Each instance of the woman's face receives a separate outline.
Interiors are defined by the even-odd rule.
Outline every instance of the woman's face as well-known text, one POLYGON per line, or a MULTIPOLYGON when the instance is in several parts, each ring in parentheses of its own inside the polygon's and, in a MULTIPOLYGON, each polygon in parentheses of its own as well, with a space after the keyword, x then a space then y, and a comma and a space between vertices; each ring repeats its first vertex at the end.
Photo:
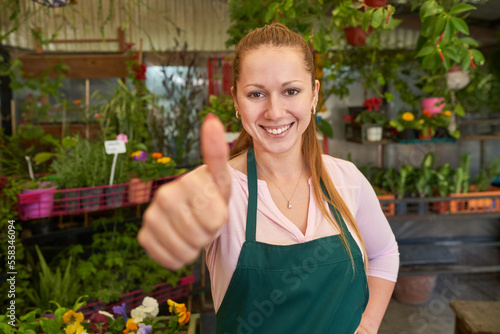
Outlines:
POLYGON ((257 49, 246 53, 242 60, 239 79, 237 83, 237 96, 234 96, 236 105, 240 113, 243 126, 253 139, 254 147, 273 153, 282 153, 301 145, 302 135, 311 121, 311 112, 316 104, 319 84, 316 80, 314 91, 311 82, 311 74, 306 70, 303 55, 294 48, 284 47, 261 46, 257 49))

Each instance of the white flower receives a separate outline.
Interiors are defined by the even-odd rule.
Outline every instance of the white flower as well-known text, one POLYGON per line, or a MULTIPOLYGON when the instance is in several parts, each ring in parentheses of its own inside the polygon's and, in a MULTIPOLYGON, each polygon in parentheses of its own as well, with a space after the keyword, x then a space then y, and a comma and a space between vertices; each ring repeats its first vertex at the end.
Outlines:
POLYGON ((134 319, 134 323, 138 324, 142 322, 143 322, 144 318, 139 315, 137 315, 137 316, 132 319, 134 319))
POLYGON ((143 319, 147 317, 147 313, 146 313, 143 305, 140 305, 131 311, 131 317, 135 319, 138 318, 139 318, 143 319))
POLYGON ((114 319, 114 316, 111 314, 105 311, 98 311, 98 313, 106 316, 112 319, 114 319))
POLYGON ((143 305, 145 308, 146 313, 150 314, 152 317, 156 317, 158 315, 159 311, 159 305, 156 299, 155 299, 151 297, 145 297, 143 301, 143 305))

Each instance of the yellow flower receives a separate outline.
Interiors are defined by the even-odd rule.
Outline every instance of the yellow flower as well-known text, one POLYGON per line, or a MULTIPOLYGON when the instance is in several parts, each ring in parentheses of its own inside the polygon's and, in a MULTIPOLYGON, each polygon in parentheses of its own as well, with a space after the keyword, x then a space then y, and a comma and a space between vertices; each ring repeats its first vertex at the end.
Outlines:
POLYGON ((135 156, 139 157, 141 153, 140 149, 139 151, 133 152, 131 155, 131 157, 137 157, 135 156))
POLYGON ((153 153, 152 154, 152 158, 154 159, 158 159, 162 158, 163 155, 161 154, 163 153, 155 152, 153 153))
POLYGON ((138 328, 137 323, 135 323, 134 318, 130 318, 129 320, 128 318, 126 325, 126 329, 124 330, 123 331, 124 334, 128 334, 131 331, 136 332, 138 328))
POLYGON ((63 316, 63 321, 66 323, 78 323, 82 322, 84 318, 83 313, 80 312, 76 313, 72 310, 68 310, 63 316))
POLYGON ((186 312, 187 309, 186 308, 185 304, 181 304, 177 303, 170 299, 169 300, 168 298, 167 303, 169 306, 169 312, 172 313, 177 313, 186 312))
POLYGON ((170 163, 171 159, 170 157, 163 157, 159 159, 158 158, 157 163, 167 164, 170 163))
POLYGON ((424 124, 425 121, 422 119, 420 119, 419 122, 420 124, 424 124))
POLYGON ((452 112, 449 110, 444 111, 442 112, 445 116, 450 117, 452 116, 452 112))
POLYGON ((406 121, 413 121, 414 119, 414 115, 410 112, 406 112, 402 114, 402 119, 406 121))
POLYGON ((178 317, 178 323, 181 325, 188 323, 190 318, 190 312, 179 312, 178 317))
POLYGON ((82 334, 84 331, 85 333, 85 328, 78 322, 77 322, 67 326, 65 329, 65 333, 68 334, 82 334))

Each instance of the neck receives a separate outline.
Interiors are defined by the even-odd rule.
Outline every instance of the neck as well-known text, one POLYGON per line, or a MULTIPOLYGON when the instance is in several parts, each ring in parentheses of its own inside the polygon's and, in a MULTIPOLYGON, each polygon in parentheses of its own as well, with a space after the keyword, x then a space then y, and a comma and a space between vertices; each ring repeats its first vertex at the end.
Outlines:
POLYGON ((282 180, 284 179, 289 181, 297 179, 298 175, 305 169, 305 164, 300 147, 297 149, 292 149, 292 151, 276 155, 268 152, 255 149, 255 157, 260 167, 265 173, 261 173, 258 169, 258 175, 260 179, 271 178, 276 181, 282 180))

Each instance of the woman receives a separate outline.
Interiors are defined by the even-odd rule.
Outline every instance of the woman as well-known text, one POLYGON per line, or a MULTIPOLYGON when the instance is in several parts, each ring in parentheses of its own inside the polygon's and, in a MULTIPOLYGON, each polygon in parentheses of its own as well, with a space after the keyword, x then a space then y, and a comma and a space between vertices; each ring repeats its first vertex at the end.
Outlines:
POLYGON ((376 333, 391 296, 399 265, 397 244, 372 188, 364 177, 351 163, 322 154, 316 135, 314 116, 318 99, 319 83, 314 77, 313 57, 305 40, 278 23, 252 31, 239 42, 233 63, 234 81, 232 92, 236 109, 244 128, 234 148, 230 162, 222 125, 213 115, 208 115, 201 129, 202 150, 205 165, 160 189, 146 212, 138 238, 150 256, 167 268, 176 269, 196 259, 202 246, 206 248, 214 302, 217 313, 217 333, 376 333))

